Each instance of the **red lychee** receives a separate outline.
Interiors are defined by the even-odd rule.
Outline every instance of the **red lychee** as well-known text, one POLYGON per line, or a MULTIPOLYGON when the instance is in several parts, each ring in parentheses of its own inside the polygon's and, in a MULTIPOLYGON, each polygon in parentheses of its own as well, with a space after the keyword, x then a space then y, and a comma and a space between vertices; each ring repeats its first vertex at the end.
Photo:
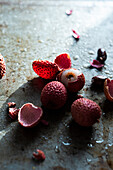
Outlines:
POLYGON ((74 68, 69 68, 71 69, 66 69, 62 71, 57 75, 56 80, 57 80, 63 83, 67 89, 71 92, 77 92, 82 89, 85 83, 85 78, 83 73, 82 73, 78 70, 74 68))
POLYGON ((3 79, 1 78, 5 75, 6 71, 6 67, 4 59, 2 55, 0 53, 0 79, 3 79))
POLYGON ((39 107, 35 106, 31 103, 27 103, 23 105, 20 109, 18 115, 18 122, 24 127, 33 127, 38 124, 43 114, 43 110, 39 107))
POLYGON ((41 93, 41 101, 44 107, 50 109, 58 109, 62 107, 63 107, 67 100, 67 91, 64 85, 60 82, 56 81, 53 81, 47 84, 46 85, 43 89, 41 93))
POLYGON ((82 126, 87 126, 85 127, 91 126, 97 122, 101 115, 102 114, 101 109, 99 105, 93 101, 85 98, 82 98, 75 100, 71 106, 71 112, 72 116, 76 123, 77 123, 82 126))

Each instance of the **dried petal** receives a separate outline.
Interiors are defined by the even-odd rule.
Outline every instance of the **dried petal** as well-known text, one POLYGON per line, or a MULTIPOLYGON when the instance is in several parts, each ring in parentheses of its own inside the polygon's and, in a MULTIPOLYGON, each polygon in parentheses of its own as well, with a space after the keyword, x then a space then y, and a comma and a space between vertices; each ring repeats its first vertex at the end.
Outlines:
POLYGON ((80 36, 76 31, 72 29, 73 34, 72 35, 75 39, 79 39, 80 37, 80 36))
POLYGON ((98 60, 93 60, 93 62, 89 61, 91 65, 92 66, 96 68, 101 68, 105 65, 101 64, 98 60))

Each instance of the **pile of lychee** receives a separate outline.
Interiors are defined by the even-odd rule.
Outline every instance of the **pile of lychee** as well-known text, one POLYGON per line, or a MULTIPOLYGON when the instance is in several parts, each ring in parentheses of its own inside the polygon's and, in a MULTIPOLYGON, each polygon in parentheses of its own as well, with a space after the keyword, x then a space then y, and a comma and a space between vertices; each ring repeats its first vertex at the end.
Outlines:
MULTIPOLYGON (((85 83, 85 78, 84 74, 77 69, 73 68, 71 68, 71 59, 69 55, 70 54, 65 53, 61 54, 55 58, 54 62, 52 62, 45 60, 37 60, 33 61, 32 65, 33 69, 37 75, 44 79, 48 79, 49 83, 46 84, 42 90, 41 95, 41 101, 43 106, 48 109, 59 109, 66 105, 67 101, 67 100, 71 95, 75 95, 84 87, 85 83)), ((77 123, 82 126, 91 126, 95 123, 98 122, 100 117, 102 113, 101 109, 99 105, 93 101, 88 99, 79 97, 78 99, 71 103, 71 112, 72 116, 76 123, 77 123)), ((35 106, 31 103, 27 103, 23 105, 20 109, 17 109, 13 103, 11 103, 11 107, 9 104, 9 114, 12 119, 15 119, 18 115, 18 120, 21 125, 25 127, 32 127, 39 123, 43 115, 43 109, 39 107, 35 106)), ((93 78, 94 82, 101 84, 101 82, 104 82, 104 92, 106 96, 107 99, 113 102, 113 81, 107 78, 103 80, 102 76, 97 76, 93 78)), ((6 71, 6 67, 3 56, 1 54, 0 57, 0 79, 3 77, 6 71)))
MULTIPOLYGON (((33 62, 32 67, 33 65, 33 70, 41 77, 47 79, 51 79, 51 81, 47 84, 46 84, 42 90, 41 95, 41 101, 43 106, 48 109, 59 109, 63 107, 66 103, 68 98, 68 94, 75 94, 82 89, 85 83, 85 75, 78 70, 79 69, 71 68, 71 60, 69 54, 65 54, 58 55, 54 61, 54 63, 47 61, 38 60, 33 62)), ((91 126, 98 121, 102 113, 99 105, 93 101, 85 98, 79 98, 72 103, 71 108, 71 112, 72 116, 76 123, 77 123, 82 126, 91 126)))

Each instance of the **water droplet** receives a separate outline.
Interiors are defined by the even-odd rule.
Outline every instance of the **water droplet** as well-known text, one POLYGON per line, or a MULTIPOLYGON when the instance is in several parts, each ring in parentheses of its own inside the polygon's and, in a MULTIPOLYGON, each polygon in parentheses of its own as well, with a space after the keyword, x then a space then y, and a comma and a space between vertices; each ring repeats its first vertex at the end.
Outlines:
POLYGON ((99 144, 100 144, 104 142, 103 138, 102 140, 99 140, 95 142, 99 144))
POLYGON ((60 152, 59 148, 60 147, 56 145, 55 148, 55 152, 58 153, 60 152))
POLYGON ((105 72, 106 74, 110 74, 110 73, 107 69, 105 72))
POLYGON ((80 57, 77 55, 72 57, 74 58, 72 59, 76 60, 80 57))
POLYGON ((88 147, 92 148, 93 146, 91 143, 87 145, 88 147))
POLYGON ((91 50, 87 52, 91 55, 94 55, 94 51, 91 50))
POLYGON ((84 68, 88 68, 89 66, 89 64, 84 64, 83 66, 84 68))
POLYGON ((87 158, 86 161, 87 159, 87 163, 91 163, 92 160, 87 158))
POLYGON ((68 142, 62 142, 63 145, 68 146, 72 144, 68 142))

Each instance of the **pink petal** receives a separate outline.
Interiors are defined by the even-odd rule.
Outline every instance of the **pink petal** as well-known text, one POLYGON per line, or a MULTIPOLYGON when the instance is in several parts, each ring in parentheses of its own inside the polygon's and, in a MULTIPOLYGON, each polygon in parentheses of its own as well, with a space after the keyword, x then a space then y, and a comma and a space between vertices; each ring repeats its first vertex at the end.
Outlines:
POLYGON ((66 10, 66 14, 69 15, 73 14, 72 13, 72 10, 66 10))
POLYGON ((80 36, 76 31, 72 29, 73 33, 72 35, 75 39, 79 39, 80 37, 80 36))
POLYGON ((101 68, 105 65, 101 64, 98 60, 93 60, 93 62, 89 61, 91 65, 92 66, 96 68, 101 68))

